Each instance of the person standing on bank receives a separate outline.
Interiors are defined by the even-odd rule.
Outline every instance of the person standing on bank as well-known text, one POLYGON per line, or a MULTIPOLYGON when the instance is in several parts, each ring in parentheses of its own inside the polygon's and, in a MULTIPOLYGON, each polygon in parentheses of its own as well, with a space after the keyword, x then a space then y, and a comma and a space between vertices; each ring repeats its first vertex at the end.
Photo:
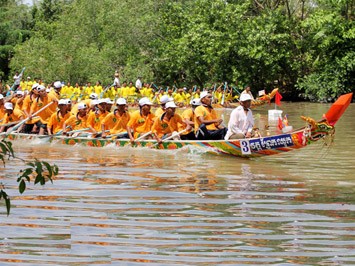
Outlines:
POLYGON ((250 108, 252 99, 248 93, 243 93, 240 97, 240 106, 236 107, 231 113, 230 118, 228 125, 228 130, 224 140, 249 138, 253 137, 254 133, 253 129, 254 123, 252 112, 250 108))
POLYGON ((202 91, 200 97, 201 105, 197 107, 194 111, 195 117, 195 126, 196 138, 199 140, 223 140, 226 134, 227 129, 222 126, 223 119, 218 118, 216 111, 212 108, 212 95, 207 91, 202 91))

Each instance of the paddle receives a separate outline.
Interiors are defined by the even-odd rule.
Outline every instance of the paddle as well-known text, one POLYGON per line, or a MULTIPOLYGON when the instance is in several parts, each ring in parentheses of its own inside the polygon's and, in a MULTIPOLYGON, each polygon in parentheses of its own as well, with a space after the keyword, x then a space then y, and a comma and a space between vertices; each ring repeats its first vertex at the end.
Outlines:
MULTIPOLYGON (((29 120, 30 120, 36 115, 41 112, 54 103, 54 101, 52 101, 34 113, 29 117, 21 121, 16 125, 9 130, 9 131, 5 133, 6 136, 12 132, 16 130, 29 120)), ((3 134, 1 133, 0 133, 1 136, 3 134)))
MULTIPOLYGON (((17 124, 18 123, 20 122, 18 121, 13 121, 15 122, 11 122, 4 124, 0 124, 0 127, 4 126, 5 127, 17 124)), ((36 117, 32 117, 34 118, 38 118, 38 116, 34 116, 36 117)))
MULTIPOLYGON (((175 133, 176 134, 172 133, 169 137, 162 139, 162 141, 160 142, 165 142, 174 138, 175 137, 180 136, 180 135, 188 130, 186 127, 185 129, 175 133)), ((156 143, 152 146, 154 147, 159 145, 160 143, 156 143)))
POLYGON ((115 138, 119 138, 124 136, 128 133, 126 132, 123 132, 115 134, 107 135, 113 139, 115 138))
POLYGON ((221 104, 223 107, 225 99, 225 95, 227 84, 227 82, 225 82, 224 87, 223 95, 222 96, 221 104))
POLYGON ((74 130, 66 132, 64 133, 69 134, 76 133, 90 130, 90 128, 84 128, 82 129, 74 130))
POLYGON ((349 105, 352 99, 353 93, 349 93, 347 94, 341 95, 332 105, 325 115, 324 115, 330 125, 335 125, 336 123, 345 111, 349 105))
POLYGON ((134 140, 134 141, 138 141, 142 140, 146 137, 150 135, 152 132, 153 131, 150 131, 146 133, 134 140))

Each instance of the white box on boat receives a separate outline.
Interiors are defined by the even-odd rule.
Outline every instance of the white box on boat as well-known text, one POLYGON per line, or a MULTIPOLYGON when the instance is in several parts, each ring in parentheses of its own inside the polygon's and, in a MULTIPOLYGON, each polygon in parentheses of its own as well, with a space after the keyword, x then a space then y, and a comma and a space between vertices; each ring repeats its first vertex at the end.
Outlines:
POLYGON ((293 128, 292 126, 286 126, 282 128, 282 132, 285 133, 287 133, 292 132, 293 128))
POLYGON ((268 120, 271 121, 278 121, 279 116, 281 119, 282 117, 282 112, 284 111, 280 110, 272 109, 274 110, 268 110, 268 120))

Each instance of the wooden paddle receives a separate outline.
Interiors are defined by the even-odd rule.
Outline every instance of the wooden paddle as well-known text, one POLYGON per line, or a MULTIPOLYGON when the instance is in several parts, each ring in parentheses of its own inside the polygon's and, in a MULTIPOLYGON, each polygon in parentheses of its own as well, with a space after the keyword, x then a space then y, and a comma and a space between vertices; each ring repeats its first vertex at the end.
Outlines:
POLYGON ((152 132, 153 131, 150 131, 146 133, 134 140, 134 141, 138 141, 142 140, 146 137, 150 135, 152 132))
MULTIPOLYGON (((174 138, 175 137, 179 136, 183 133, 189 130, 186 128, 185 129, 178 132, 174 134, 173 132, 169 137, 162 139, 162 141, 160 142, 165 142, 174 138)), ((156 143, 152 146, 154 147, 159 145, 160 143, 156 143)))
POLYGON ((38 114, 54 103, 54 101, 52 101, 46 105, 31 115, 31 117, 29 117, 25 119, 24 119, 17 124, 13 127, 7 132, 0 133, 0 135, 4 135, 6 136, 10 134, 12 132, 16 130, 20 127, 25 123, 33 118, 34 118, 34 116, 38 114), (4 133, 6 134, 3 134, 4 133))

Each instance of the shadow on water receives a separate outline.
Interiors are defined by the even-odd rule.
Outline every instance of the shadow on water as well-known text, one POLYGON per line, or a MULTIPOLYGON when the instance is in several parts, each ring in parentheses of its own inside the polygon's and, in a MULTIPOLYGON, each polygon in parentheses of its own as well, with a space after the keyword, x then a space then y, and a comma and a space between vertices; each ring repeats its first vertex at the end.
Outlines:
MULTIPOLYGON (((73 147, 32 142, 15 144, 16 153, 22 157, 45 159, 60 166, 60 174, 53 183, 42 187, 30 185, 24 196, 18 194, 15 176, 21 165, 16 162, 10 162, 5 169, 1 169, 4 174, 1 180, 8 187, 7 191, 12 196, 13 210, 7 218, 2 205, 0 228, 0 265, 38 265, 42 264, 69 265, 242 265, 342 265, 355 263, 354 182, 353 170, 354 145, 352 133, 355 129, 351 117, 354 111, 353 106, 339 123, 334 145, 329 149, 320 145, 278 156, 249 160, 208 154, 200 150, 168 151, 111 147, 99 148, 73 147)), ((325 111, 327 106, 307 104, 303 107, 316 118, 325 111)), ((299 104, 284 104, 284 109, 289 109, 291 124, 303 106, 299 104)), ((254 111, 263 117, 267 108, 254 111)))

